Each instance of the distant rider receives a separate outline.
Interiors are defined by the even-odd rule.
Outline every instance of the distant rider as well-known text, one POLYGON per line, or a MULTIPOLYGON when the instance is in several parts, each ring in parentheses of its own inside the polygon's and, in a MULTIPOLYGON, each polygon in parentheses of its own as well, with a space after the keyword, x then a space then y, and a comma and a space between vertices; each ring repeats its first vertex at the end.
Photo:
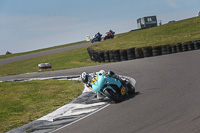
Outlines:
POLYGON ((100 39, 102 35, 98 32, 99 33, 95 34, 95 38, 96 38, 100 39))
POLYGON ((112 34, 114 33, 112 30, 108 31, 112 34))
POLYGON ((111 34, 111 38, 115 38, 114 37, 115 32, 111 30, 109 31, 111 34))

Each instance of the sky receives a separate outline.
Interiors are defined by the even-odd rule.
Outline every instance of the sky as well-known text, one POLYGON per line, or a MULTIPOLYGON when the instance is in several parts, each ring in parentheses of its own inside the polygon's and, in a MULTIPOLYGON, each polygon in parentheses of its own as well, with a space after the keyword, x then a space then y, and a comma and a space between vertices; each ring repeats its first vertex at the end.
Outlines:
POLYGON ((116 32, 116 34, 127 32, 134 29, 137 29, 137 25, 136 20, 141 17, 156 15, 158 21, 162 20, 162 25, 172 20, 176 20, 176 21, 197 16, 197 15, 200 10, 200 0, 0 0, 0 55, 5 54, 7 50, 13 53, 25 52, 69 43, 86 40, 86 35, 90 35, 91 39, 95 33, 99 32, 105 36, 105 33, 111 29, 116 32))

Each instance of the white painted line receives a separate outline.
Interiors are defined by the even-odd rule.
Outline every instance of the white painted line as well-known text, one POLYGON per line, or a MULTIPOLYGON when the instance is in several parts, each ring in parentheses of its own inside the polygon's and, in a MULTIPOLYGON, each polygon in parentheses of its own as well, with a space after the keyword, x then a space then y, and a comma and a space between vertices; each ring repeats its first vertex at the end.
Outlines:
POLYGON ((55 132, 61 129, 71 125, 86 118, 102 110, 110 105, 111 104, 108 104, 103 107, 85 116, 73 122, 66 125, 55 130, 49 133, 51 133, 55 132))

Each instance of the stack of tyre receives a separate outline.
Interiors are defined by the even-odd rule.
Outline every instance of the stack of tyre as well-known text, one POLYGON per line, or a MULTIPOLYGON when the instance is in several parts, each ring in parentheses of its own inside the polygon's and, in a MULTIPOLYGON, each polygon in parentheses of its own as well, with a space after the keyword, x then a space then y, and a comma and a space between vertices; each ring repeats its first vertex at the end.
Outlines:
POLYGON ((139 48, 133 48, 117 50, 94 50, 89 47, 87 50, 91 60, 97 62, 116 62, 130 60, 136 59, 149 57, 163 55, 187 51, 196 50, 200 49, 200 40, 194 40, 196 41, 192 41, 184 43, 179 43, 171 45, 169 44, 170 45, 151 46, 139 48))

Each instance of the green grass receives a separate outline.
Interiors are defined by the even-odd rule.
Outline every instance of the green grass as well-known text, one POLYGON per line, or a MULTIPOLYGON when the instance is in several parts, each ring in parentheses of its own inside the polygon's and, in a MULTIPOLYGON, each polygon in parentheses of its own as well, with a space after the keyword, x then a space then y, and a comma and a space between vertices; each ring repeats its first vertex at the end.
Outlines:
POLYGON ((92 45, 91 48, 94 49, 108 50, 115 49, 125 49, 133 47, 140 47, 153 46, 171 44, 175 44, 181 42, 186 42, 196 40, 200 40, 200 17, 196 17, 180 21, 151 28, 135 31, 130 32, 118 35, 115 39, 107 41, 92 45))
POLYGON ((4 82, 0 83, 0 133, 2 133, 18 127, 28 123, 41 117, 51 112, 73 100, 82 93, 84 86, 83 88, 83 84, 79 81, 57 80, 44 80, 40 81, 36 81, 16 82, 4 82))
POLYGON ((32 51, 20 53, 17 53, 5 55, 0 55, 0 59, 8 58, 22 55, 29 54, 33 53, 38 52, 49 50, 59 48, 70 46, 79 44, 86 43, 86 41, 80 41, 82 42, 78 42, 67 44, 65 44, 57 46, 46 48, 32 51))
POLYGON ((100 64, 101 63, 92 62, 89 58, 89 56, 87 52, 87 48, 85 47, 83 48, 81 48, 63 52, 58 53, 54 54, 47 55, 39 57, 21 61, 7 64, 3 65, 0 66, 0 75, 5 75, 18 74, 32 72, 37 72, 38 70, 38 64, 43 63, 51 63, 52 65, 52 69, 55 70, 66 69, 82 67, 100 64))

